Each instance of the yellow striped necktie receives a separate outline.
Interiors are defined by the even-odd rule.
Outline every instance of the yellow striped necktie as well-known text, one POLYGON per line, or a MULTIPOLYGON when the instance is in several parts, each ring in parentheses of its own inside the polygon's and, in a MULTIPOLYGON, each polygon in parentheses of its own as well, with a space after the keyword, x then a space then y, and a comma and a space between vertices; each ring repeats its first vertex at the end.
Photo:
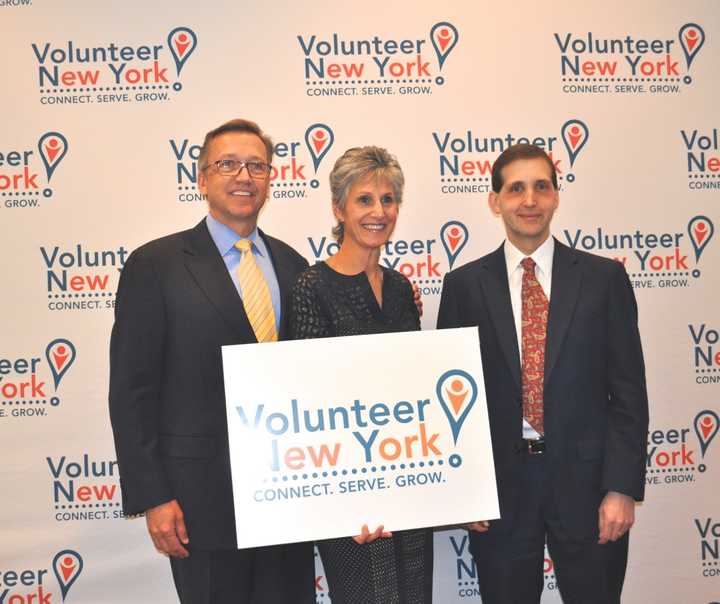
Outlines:
POLYGON ((242 294, 243 303, 247 316, 256 336, 258 342, 264 342, 277 341, 278 337, 276 329, 275 315, 268 285, 261 271, 256 262, 251 248, 253 244, 248 240, 240 240, 235 243, 235 248, 241 252, 241 260, 237 270, 238 279, 242 294))

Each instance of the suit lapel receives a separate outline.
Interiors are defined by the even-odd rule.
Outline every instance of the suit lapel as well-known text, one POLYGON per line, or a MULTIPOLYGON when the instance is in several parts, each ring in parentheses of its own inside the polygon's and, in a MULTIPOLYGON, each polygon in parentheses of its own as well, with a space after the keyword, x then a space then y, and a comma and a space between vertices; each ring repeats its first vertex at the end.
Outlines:
POLYGON ((481 285, 484 292, 488 310, 497 333, 501 348, 517 385, 521 390, 521 378, 520 357, 517 344, 517 338, 510 295, 506 263, 502 245, 496 251, 485 257, 480 274, 481 285))
POLYGON ((575 309, 580 290, 581 278, 581 267, 578 255, 555 239, 555 248, 553 261, 551 295, 549 309, 545 358, 545 384, 547 384, 558 357, 575 309))
POLYGON ((280 323, 279 338, 284 340, 289 312, 289 295, 298 272, 289 264, 287 255, 278 244, 276 240, 259 230, 259 233, 268 247, 280 290, 281 312, 280 323))
POLYGON ((255 339, 253 330, 249 322, 240 298, 224 263, 211 237, 204 220, 186 234, 184 250, 186 267, 200 288, 234 333, 246 341, 250 338, 255 339))

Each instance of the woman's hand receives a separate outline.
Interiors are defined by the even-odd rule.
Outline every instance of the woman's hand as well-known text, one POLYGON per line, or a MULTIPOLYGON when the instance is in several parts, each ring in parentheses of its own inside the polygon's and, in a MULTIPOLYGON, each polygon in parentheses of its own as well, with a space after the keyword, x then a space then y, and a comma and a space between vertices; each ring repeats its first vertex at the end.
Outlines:
POLYGON ((385 538, 392 537, 392 532, 384 532, 384 526, 380 525, 373 533, 370 533, 367 524, 364 524, 361 530, 361 534, 353 537, 354 541, 359 544, 363 544, 370 543, 381 537, 385 538))
POLYGON ((471 531, 480 532, 480 533, 485 532, 489 529, 489 521, 479 521, 477 522, 470 523, 466 525, 467 530, 471 531))
POLYGON ((419 287, 416 283, 412 283, 413 295, 413 300, 418 310, 419 316, 422 317, 423 313, 423 302, 419 287))

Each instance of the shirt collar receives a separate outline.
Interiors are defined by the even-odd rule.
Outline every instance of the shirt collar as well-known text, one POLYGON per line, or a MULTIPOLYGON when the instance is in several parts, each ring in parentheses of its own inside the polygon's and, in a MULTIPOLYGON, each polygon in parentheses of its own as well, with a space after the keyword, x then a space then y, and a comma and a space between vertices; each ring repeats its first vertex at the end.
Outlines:
POLYGON ((206 224, 213 240, 222 257, 234 250, 234 245, 240 239, 246 239, 252 242, 253 246, 254 252, 265 256, 265 248, 259 235, 257 227, 246 237, 239 237, 237 233, 229 227, 208 214, 206 217, 206 224))
MULTIPOLYGON (((554 247, 554 238, 550 235, 530 256, 534 261, 541 272, 546 275, 551 275, 554 247)), ((528 256, 519 250, 507 239, 504 244, 504 250, 508 275, 510 275, 520 266, 520 262, 528 256)))

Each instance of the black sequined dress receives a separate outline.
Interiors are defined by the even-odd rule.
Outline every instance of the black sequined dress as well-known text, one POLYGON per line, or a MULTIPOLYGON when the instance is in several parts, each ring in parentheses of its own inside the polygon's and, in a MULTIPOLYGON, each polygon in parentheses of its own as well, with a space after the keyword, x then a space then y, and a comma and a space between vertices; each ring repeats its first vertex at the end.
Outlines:
MULTIPOLYGON (((365 273, 350 276, 337 273, 323 261, 301 273, 293 289, 290 319, 290 334, 296 339, 420 330, 419 315, 413 300, 412 288, 406 278, 396 271, 383 267, 382 309, 378 304, 365 273)), ((392 538, 379 539, 369 544, 357 545, 351 537, 323 541, 318 544, 333 604, 430 604, 432 599, 433 552, 433 535, 431 529, 394 532, 392 538)), ((385 353, 379 350, 377 362, 381 362, 385 353)))

